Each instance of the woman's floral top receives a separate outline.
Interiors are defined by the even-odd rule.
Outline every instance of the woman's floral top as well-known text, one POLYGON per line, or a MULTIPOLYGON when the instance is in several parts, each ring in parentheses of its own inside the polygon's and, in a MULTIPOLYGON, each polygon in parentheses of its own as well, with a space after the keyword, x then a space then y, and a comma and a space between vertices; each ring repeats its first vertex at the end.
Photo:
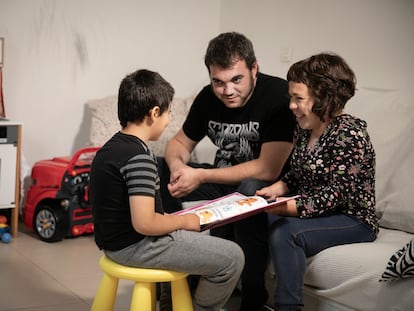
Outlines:
POLYGON ((375 152, 366 129, 367 125, 365 121, 347 114, 336 116, 316 143, 309 150, 307 146, 310 135, 310 130, 304 130, 297 127, 294 140, 295 146, 291 161, 291 169, 282 179, 287 185, 290 191, 302 195, 297 200, 297 207, 300 218, 307 218, 323 216, 335 213, 341 213, 356 216, 371 227, 374 231, 378 233, 378 222, 375 212, 375 152))

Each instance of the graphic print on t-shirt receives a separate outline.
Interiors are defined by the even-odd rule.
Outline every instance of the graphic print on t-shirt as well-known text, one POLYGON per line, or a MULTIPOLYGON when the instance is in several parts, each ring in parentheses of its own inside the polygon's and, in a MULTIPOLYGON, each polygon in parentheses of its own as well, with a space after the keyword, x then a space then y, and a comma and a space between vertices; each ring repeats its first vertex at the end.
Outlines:
POLYGON ((254 159, 258 156, 259 147, 258 146, 260 138, 259 129, 259 122, 251 121, 244 123, 224 123, 210 120, 208 124, 208 135, 219 149, 216 154, 215 165, 218 167, 227 167, 254 159))

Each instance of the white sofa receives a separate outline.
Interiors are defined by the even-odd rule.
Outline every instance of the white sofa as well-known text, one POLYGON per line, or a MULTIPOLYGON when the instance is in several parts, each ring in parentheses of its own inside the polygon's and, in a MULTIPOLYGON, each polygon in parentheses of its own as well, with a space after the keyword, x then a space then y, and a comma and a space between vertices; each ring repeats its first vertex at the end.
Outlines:
MULTIPOLYGON (((347 106, 347 111, 368 121, 368 129, 372 138, 377 155, 377 172, 376 179, 377 209, 381 226, 379 236, 375 242, 332 247, 308 259, 308 266, 305 278, 305 310, 376 310, 394 310, 409 311, 414 310, 414 278, 405 277, 381 282, 379 281, 387 268, 391 268, 390 259, 395 253, 400 256, 408 254, 399 251, 410 242, 412 247, 414 236, 414 209, 412 205, 411 194, 414 190, 414 109, 411 105, 414 101, 414 94, 399 91, 361 89, 347 106)), ((90 141, 91 145, 100 146, 119 129, 116 108, 116 96, 111 96, 86 103, 92 114, 90 141)), ((166 143, 180 127, 192 102, 192 98, 181 99, 176 97, 173 102, 170 125, 158 141, 151 143, 151 147, 157 155, 163 156, 166 143)), ((193 160, 201 162, 210 162, 214 159, 215 148, 209 141, 203 140, 193 154, 193 160)), ((271 294, 274 287, 274 277, 270 265, 267 275, 267 285, 271 294)), ((399 263, 411 267, 411 276, 413 276, 414 263, 411 258, 399 263)), ((414 249, 410 255, 414 258, 414 249)), ((269 303, 273 303, 271 297, 269 303)))
POLYGON ((380 218, 380 231, 376 242, 347 245, 329 248, 308 259, 308 266, 305 278, 308 301, 317 310, 359 310, 386 311, 393 310, 410 311, 414 310, 414 209, 412 197, 414 189, 414 94, 410 92, 392 90, 370 89, 361 89, 347 106, 347 111, 368 121, 368 129, 376 151, 376 193, 377 213, 380 218), (397 277, 384 283, 379 281, 387 268, 392 269, 394 264, 389 260, 394 254, 401 259, 395 266, 405 268, 407 272, 411 269, 411 277, 401 278, 397 277), (397 252, 403 248, 405 253, 397 252), (411 246, 411 257, 409 252, 411 246))

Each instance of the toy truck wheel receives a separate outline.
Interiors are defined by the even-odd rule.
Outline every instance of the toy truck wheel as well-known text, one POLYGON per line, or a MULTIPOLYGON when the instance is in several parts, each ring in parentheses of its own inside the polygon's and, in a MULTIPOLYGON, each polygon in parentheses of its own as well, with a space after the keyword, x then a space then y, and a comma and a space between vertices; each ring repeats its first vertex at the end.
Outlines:
POLYGON ((53 242, 62 240, 66 235, 68 231, 68 216, 66 215, 61 207, 52 208, 48 206, 40 206, 37 211, 34 220, 34 225, 35 231, 41 240, 48 242, 53 242))

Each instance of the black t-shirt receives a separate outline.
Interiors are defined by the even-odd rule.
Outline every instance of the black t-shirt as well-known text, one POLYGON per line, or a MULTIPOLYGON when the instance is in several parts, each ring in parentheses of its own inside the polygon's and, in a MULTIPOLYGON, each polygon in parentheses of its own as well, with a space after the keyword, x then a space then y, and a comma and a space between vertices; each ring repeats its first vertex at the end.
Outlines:
POLYGON ((217 148, 214 166, 219 167, 227 167, 248 161, 259 157, 262 144, 271 141, 283 141, 292 142, 295 123, 293 114, 289 109, 288 82, 280 78, 259 73, 254 91, 247 103, 242 108, 227 108, 214 94, 210 85, 205 86, 197 96, 183 125, 184 132, 191 140, 200 141, 206 134, 217 148))
POLYGON ((156 160, 146 144, 136 137, 118 132, 97 152, 92 164, 90 179, 90 193, 93 209, 95 240, 98 248, 112 251, 124 248, 141 240, 145 237, 134 230, 132 223, 130 210, 129 197, 135 195, 150 196, 155 198, 155 211, 162 214, 163 210, 159 190, 159 179, 156 160))

